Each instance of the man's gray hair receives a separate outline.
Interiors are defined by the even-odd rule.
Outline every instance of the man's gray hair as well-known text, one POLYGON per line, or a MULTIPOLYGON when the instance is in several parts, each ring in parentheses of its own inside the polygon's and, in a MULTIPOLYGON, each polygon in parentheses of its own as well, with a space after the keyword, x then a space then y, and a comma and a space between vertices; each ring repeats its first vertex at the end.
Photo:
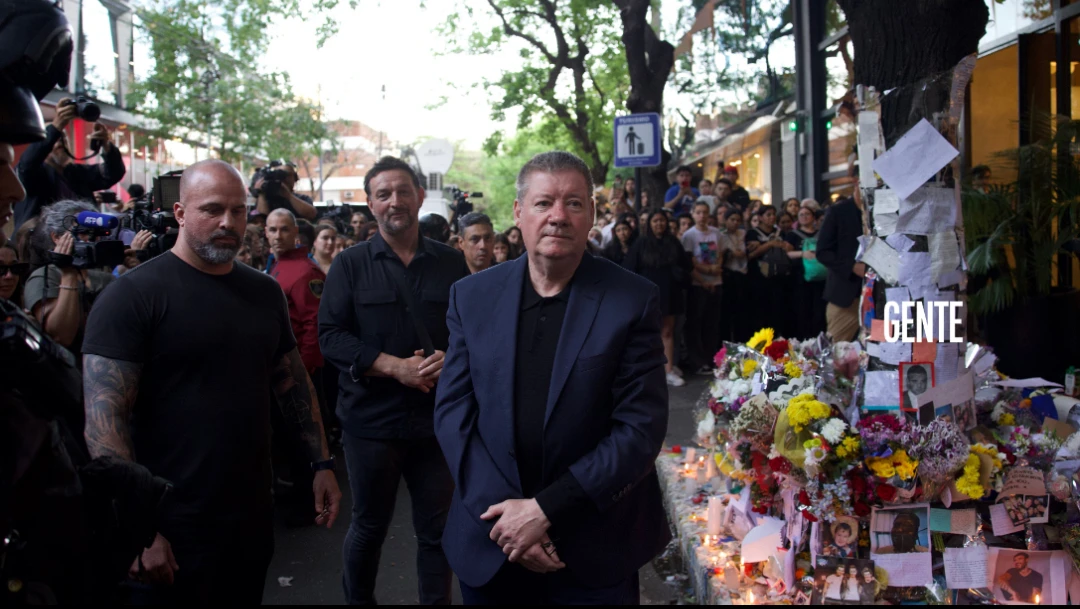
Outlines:
POLYGON ((298 226, 296 216, 289 209, 279 208, 272 211, 268 214, 267 219, 271 217, 278 216, 284 216, 290 219, 292 226, 298 226))
POLYGON ((32 245, 43 255, 54 248, 54 244, 52 240, 52 235, 61 235, 71 229, 75 223, 74 219, 82 211, 97 211, 91 204, 82 201, 72 200, 63 200, 48 205, 41 210, 37 227, 34 232, 32 245))
POLYGON ((534 172, 555 173, 565 171, 575 171, 582 175, 586 181, 587 187, 587 192, 591 195, 594 189, 594 184, 588 167, 582 159, 571 153, 563 151, 551 151, 536 155, 524 165, 517 176, 516 185, 516 194, 518 201, 523 202, 528 188, 528 177, 534 172))

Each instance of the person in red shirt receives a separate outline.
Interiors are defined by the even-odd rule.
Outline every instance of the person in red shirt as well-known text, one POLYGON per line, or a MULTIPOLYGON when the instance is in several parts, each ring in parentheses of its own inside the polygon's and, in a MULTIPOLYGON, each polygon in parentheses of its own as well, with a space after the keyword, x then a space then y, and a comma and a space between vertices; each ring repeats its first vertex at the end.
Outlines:
POLYGON ((301 357, 310 375, 314 378, 316 371, 322 367, 323 359, 318 342, 318 309, 326 276, 319 266, 309 258, 308 247, 297 246, 298 225, 292 213, 286 210, 281 209, 272 211, 267 218, 265 232, 275 261, 267 272, 278 281, 286 295, 293 330, 301 357))
MULTIPOLYGON (((317 392, 321 392, 323 358, 318 342, 318 311, 326 275, 317 264, 308 257, 308 248, 298 243, 299 228, 295 216, 288 210, 276 209, 267 216, 265 232, 274 260, 268 272, 281 286, 286 296, 290 321, 300 357, 317 392)), ((313 522, 310 512, 314 504, 313 496, 307 490, 311 485, 308 479, 312 474, 303 464, 298 445, 287 448, 284 458, 293 466, 294 495, 281 503, 287 505, 286 524, 293 527, 305 526, 313 522)), ((323 396, 319 395, 319 404, 325 404, 323 396)))

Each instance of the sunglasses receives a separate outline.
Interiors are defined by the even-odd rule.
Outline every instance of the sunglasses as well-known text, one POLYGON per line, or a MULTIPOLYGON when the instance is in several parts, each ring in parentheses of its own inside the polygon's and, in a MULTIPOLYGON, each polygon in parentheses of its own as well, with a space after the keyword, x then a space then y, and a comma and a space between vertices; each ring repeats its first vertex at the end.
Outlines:
POLYGON ((20 277, 24 277, 29 271, 29 263, 12 263, 14 264, 6 265, 0 264, 0 277, 6 276, 10 272, 13 276, 20 277))

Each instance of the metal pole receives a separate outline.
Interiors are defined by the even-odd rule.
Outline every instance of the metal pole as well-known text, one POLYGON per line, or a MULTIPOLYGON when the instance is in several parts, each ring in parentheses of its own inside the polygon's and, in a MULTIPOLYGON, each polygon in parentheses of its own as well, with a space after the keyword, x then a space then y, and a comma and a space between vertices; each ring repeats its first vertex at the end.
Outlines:
POLYGON ((640 216, 642 212, 642 194, 644 191, 642 179, 642 167, 635 167, 634 171, 635 189, 635 200, 634 202, 636 215, 640 216))

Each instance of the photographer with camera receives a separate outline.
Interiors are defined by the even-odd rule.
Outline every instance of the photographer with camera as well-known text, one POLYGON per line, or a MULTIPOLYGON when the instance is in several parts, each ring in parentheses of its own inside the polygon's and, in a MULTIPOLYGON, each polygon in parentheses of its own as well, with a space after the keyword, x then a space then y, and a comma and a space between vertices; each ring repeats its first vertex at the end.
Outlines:
POLYGON ((293 190, 298 180, 298 175, 295 168, 291 163, 275 160, 265 167, 257 170, 253 176, 253 182, 250 192, 256 199, 256 211, 267 216, 276 209, 286 209, 296 217, 314 221, 318 213, 310 197, 295 194, 293 190))
POLYGON ((82 99, 63 98, 58 103, 53 121, 46 129, 46 140, 30 145, 23 153, 18 166, 19 177, 27 192, 26 198, 15 207, 15 230, 28 219, 36 217, 45 206, 63 199, 94 200, 94 192, 108 189, 123 179, 126 170, 120 150, 112 144, 110 131, 103 125, 96 122, 100 115, 100 110, 95 103, 82 99), (92 148, 100 150, 103 162, 91 165, 75 163, 69 152, 65 130, 75 117, 94 124, 91 139, 92 148))

